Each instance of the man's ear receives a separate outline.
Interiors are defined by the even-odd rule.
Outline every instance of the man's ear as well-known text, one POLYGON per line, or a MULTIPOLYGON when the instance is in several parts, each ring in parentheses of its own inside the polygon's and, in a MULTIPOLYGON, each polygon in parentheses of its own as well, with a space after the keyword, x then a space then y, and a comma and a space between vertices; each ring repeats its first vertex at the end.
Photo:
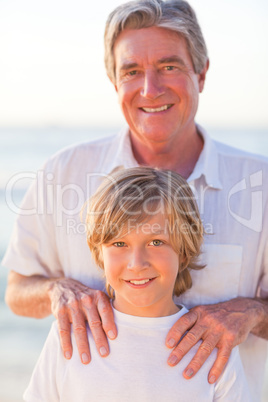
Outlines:
POLYGON ((207 72, 209 68, 209 63, 210 65, 209 59, 208 59, 205 66, 199 75, 199 93, 203 93, 202 92, 204 88, 206 77, 207 72))
POLYGON ((113 79, 109 76, 108 77, 114 87, 116 92, 118 92, 118 89, 116 84, 113 79))

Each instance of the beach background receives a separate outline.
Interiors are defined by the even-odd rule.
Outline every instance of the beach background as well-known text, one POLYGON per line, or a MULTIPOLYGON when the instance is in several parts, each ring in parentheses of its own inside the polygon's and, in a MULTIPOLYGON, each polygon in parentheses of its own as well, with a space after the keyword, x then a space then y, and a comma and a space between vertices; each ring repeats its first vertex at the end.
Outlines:
MULTIPOLYGON (((82 142, 94 138, 107 135, 119 129, 115 127, 109 130, 98 128, 71 129, 50 127, 40 129, 0 128, 0 148, 1 152, 0 165, 0 220, 1 224, 0 239, 0 259, 2 259, 10 237, 16 214, 10 210, 6 204, 5 195, 5 186, 15 174, 23 172, 36 172, 47 158, 62 147, 78 142, 82 142)), ((4 294, 6 285, 7 271, 4 267, 0 266, 0 402, 21 402, 23 393, 29 381, 31 374, 47 335, 52 321, 52 317, 40 320, 15 316, 7 307, 4 302, 4 294)), ((214 138, 221 141, 249 151, 268 156, 268 130, 259 130, 219 129, 212 128, 208 130, 214 138)), ((18 206, 27 188, 27 183, 14 186, 13 197, 14 201, 18 206)), ((268 402, 268 362, 267 364, 265 385, 262 402, 268 402)))

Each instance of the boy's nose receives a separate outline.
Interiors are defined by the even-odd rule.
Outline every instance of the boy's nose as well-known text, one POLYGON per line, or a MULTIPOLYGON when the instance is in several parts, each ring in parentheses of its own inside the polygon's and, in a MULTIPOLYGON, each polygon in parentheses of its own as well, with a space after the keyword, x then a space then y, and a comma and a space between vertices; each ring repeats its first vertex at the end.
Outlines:
POLYGON ((129 270, 137 272, 145 269, 149 267, 149 262, 146 258, 146 254, 140 250, 136 250, 131 253, 127 267, 129 270))

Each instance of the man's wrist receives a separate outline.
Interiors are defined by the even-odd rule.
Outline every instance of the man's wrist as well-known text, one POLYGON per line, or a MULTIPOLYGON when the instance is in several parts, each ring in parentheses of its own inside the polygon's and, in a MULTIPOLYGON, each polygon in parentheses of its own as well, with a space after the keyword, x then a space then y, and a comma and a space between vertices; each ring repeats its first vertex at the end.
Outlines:
POLYGON ((248 299, 253 303, 254 303, 253 309, 251 314, 254 318, 256 322, 254 326, 252 328, 250 332, 252 334, 265 339, 268 339, 268 300, 260 299, 262 298, 256 297, 258 298, 248 299))

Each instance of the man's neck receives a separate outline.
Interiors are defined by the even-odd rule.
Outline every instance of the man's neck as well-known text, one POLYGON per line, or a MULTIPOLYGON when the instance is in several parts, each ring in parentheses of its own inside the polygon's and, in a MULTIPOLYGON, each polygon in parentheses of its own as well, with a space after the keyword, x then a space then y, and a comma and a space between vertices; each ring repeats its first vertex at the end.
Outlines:
POLYGON ((163 143, 157 144, 153 143, 146 144, 136 141, 135 137, 131 135, 131 138, 133 153, 137 161, 140 165, 156 167, 175 171, 180 174, 186 179, 190 176, 195 166, 203 147, 203 139, 198 133, 196 128, 189 133, 181 135, 174 143, 163 143))

